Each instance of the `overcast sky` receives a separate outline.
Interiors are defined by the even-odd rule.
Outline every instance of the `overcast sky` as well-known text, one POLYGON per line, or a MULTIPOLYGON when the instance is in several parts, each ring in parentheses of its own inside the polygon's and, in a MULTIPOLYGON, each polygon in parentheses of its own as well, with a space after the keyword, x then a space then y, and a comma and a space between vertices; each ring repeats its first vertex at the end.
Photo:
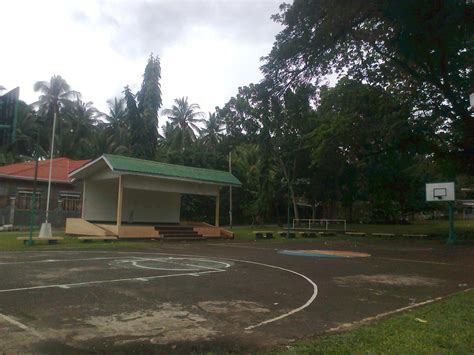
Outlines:
POLYGON ((222 106, 231 96, 235 95, 239 86, 259 81, 262 77, 259 70, 260 58, 269 52, 280 26, 269 19, 271 15, 278 12, 278 6, 283 0, 191 0, 120 1, 80 0, 58 1, 29 1, 16 0, 4 2, 1 7, 0 22, 2 29, 0 56, 0 84, 9 89, 20 86, 22 99, 28 103, 36 101, 38 96, 33 90, 34 81, 48 80, 54 74, 63 76, 73 89, 82 92, 84 101, 91 101, 101 110, 106 110, 106 100, 121 95, 124 86, 128 84, 136 92, 139 88, 148 56, 152 52, 161 58, 163 107, 170 107, 176 97, 188 96, 190 101, 198 103, 204 112, 213 111, 216 106, 222 106))

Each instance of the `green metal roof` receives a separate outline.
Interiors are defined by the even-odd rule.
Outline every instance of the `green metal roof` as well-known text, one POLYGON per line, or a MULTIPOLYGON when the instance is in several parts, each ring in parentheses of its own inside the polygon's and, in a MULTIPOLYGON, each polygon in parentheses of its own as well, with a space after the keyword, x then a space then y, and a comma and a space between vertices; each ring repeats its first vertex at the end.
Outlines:
POLYGON ((106 154, 102 156, 112 167, 114 171, 126 172, 160 176, 197 181, 226 185, 241 186, 241 182, 234 176, 230 172, 177 165, 128 157, 106 154))

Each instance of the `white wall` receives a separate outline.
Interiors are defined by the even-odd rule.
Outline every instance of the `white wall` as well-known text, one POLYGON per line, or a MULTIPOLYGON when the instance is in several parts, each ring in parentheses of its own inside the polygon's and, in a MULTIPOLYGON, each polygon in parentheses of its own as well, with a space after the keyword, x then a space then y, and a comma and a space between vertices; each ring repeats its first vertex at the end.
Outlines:
POLYGON ((150 191, 124 188, 123 200, 122 221, 125 222, 154 222, 175 223, 179 223, 180 217, 181 195, 178 193, 174 193, 155 191, 150 191))
POLYGON ((163 178, 152 177, 132 175, 124 175, 122 178, 124 188, 142 189, 158 191, 182 193, 183 194, 194 194, 201 195, 216 196, 219 186, 214 184, 210 184, 194 182, 175 180, 163 178))
POLYGON ((118 190, 118 179, 103 181, 96 181, 87 179, 86 181, 83 207, 84 211, 83 219, 93 221, 116 221, 118 190))

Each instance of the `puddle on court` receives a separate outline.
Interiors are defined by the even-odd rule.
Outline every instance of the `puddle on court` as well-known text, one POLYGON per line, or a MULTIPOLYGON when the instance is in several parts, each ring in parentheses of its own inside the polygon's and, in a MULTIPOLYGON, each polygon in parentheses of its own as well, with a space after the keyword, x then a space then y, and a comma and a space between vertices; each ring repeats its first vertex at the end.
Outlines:
POLYGON ((424 277, 415 275, 410 276, 402 275, 384 274, 366 275, 362 275, 358 275, 341 277, 335 277, 334 280, 337 285, 342 286, 354 286, 368 284, 374 284, 394 286, 427 286, 431 287, 436 286, 445 282, 440 279, 424 277))

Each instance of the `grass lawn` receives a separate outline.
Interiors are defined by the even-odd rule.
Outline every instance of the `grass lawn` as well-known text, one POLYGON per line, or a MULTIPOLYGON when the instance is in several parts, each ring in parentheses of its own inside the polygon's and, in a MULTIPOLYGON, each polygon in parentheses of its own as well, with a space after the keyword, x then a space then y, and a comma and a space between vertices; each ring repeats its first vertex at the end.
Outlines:
POLYGON ((470 290, 453 296, 440 302, 422 307, 392 318, 361 326, 345 333, 321 336, 314 339, 296 343, 288 350, 281 350, 282 354, 344 353, 351 354, 385 353, 436 354, 442 353, 465 354, 472 354, 474 350, 474 290, 470 290), (416 321, 417 318, 425 322, 416 321))
MULTIPOLYGON (((448 221, 432 221, 428 222, 423 222, 406 225, 356 224, 350 224, 346 227, 348 231, 353 231, 371 233, 391 233, 400 236, 403 234, 419 234, 434 235, 440 238, 447 237, 449 228, 448 221)), ((273 226, 256 226, 252 227, 246 226, 237 226, 232 229, 237 240, 254 240, 255 238, 253 231, 257 230, 266 231, 277 231, 286 230, 285 226, 281 227, 273 226)), ((455 227, 457 235, 460 239, 466 238, 474 240, 474 220, 455 221, 455 227)), ((338 239, 361 238, 356 236, 345 236, 342 234, 335 237, 334 236, 324 237, 320 239, 338 239)), ((277 237, 273 242, 277 242, 285 239, 277 237)), ((392 237, 385 237, 384 239, 389 239, 392 237)), ((377 239, 381 239, 379 236, 377 239)))
MULTIPOLYGON (((348 225, 348 230, 359 231, 369 233, 377 232, 386 233, 393 233, 397 235, 406 234, 422 234, 435 235, 442 238, 448 234, 448 221, 436 221, 432 222, 417 223, 408 225, 390 225, 354 224, 348 225)), ((57 247, 80 248, 119 248, 117 247, 134 248, 159 247, 160 243, 152 241, 140 241, 134 240, 109 243, 99 242, 85 243, 81 242, 75 238, 64 236, 64 232, 56 230, 52 232, 54 236, 61 236, 66 238, 58 244, 57 247)), ((285 229, 285 227, 271 226, 235 226, 232 230, 235 234, 235 241, 255 241, 254 231, 260 230, 277 232, 285 229)), ((17 250, 28 250, 32 248, 23 244, 15 239, 19 236, 28 236, 28 231, 16 232, 0 232, 0 251, 17 250)), ((474 240, 474 221, 456 221, 455 225, 457 234, 459 239, 469 239, 474 240)), ((349 236, 341 234, 333 236, 318 237, 318 240, 361 240, 361 238, 381 240, 393 239, 393 237, 368 237, 349 236)), ((275 234, 273 240, 263 240, 258 242, 265 243, 285 243, 289 241, 275 234)), ((43 243, 37 243, 34 247, 41 248, 53 248, 56 246, 43 243)), ((311 242, 313 239, 298 238, 295 240, 311 242)), ((38 236, 38 230, 35 230, 33 235, 38 236)))

